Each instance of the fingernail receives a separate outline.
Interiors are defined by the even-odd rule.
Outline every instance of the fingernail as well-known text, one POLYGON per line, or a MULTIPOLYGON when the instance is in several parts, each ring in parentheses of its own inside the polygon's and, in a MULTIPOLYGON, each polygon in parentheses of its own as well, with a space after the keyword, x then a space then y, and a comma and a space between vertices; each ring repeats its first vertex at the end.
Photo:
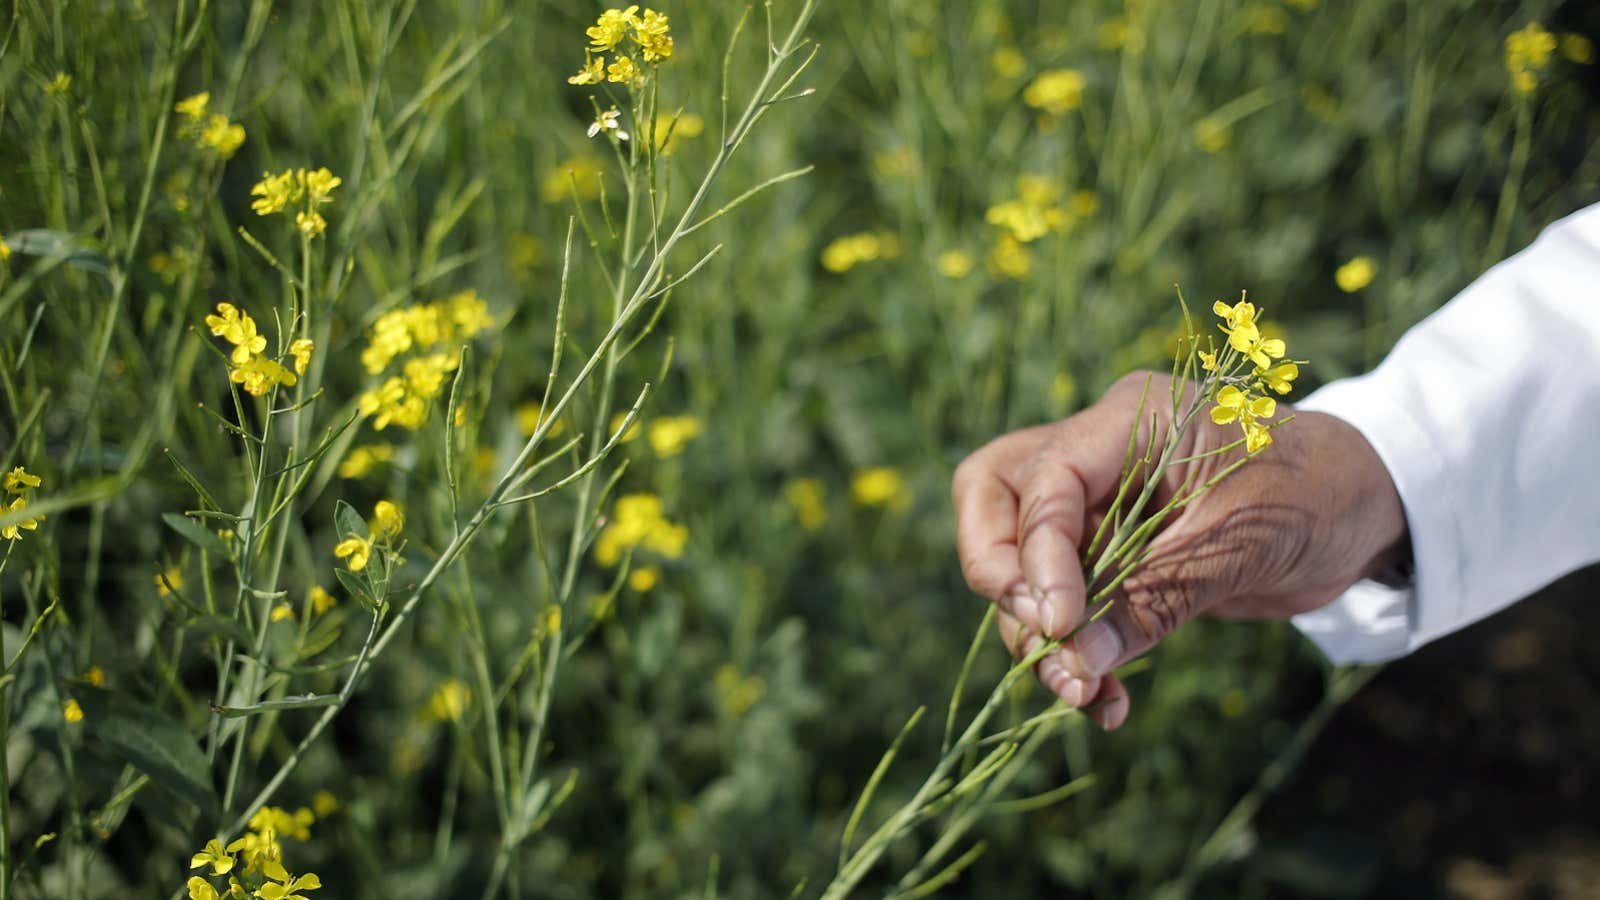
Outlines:
POLYGON ((1081 707, 1085 702, 1086 685, 1084 681, 1074 678, 1069 678, 1057 692, 1064 702, 1075 708, 1081 707))
POLYGON ((1096 677, 1106 674, 1122 654, 1121 638, 1109 623, 1102 621, 1087 626, 1075 637, 1073 651, 1068 658, 1070 662, 1075 657, 1077 673, 1080 677, 1096 677))

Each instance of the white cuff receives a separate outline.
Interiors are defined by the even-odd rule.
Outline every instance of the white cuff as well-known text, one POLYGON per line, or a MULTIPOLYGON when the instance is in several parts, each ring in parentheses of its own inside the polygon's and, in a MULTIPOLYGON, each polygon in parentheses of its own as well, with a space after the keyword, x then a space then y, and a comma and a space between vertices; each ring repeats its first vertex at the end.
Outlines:
POLYGON ((1296 404, 1296 410, 1322 412, 1344 420, 1361 432, 1389 472, 1405 510, 1415 566, 1414 588, 1392 589, 1370 581, 1360 582, 1327 607, 1295 617, 1292 622, 1336 664, 1381 662, 1399 657, 1459 627, 1461 516, 1455 504, 1456 487, 1450 483, 1442 457, 1419 425, 1379 379, 1382 373, 1333 382, 1296 404))

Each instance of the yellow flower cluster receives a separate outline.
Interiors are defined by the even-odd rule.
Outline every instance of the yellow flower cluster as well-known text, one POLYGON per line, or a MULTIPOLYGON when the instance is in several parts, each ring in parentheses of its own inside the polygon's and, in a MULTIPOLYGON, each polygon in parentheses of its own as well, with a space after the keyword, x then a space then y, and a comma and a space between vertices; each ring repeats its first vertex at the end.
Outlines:
POLYGON ((560 202, 570 197, 583 201, 593 200, 601 197, 604 168, 597 158, 585 155, 571 158, 559 164, 548 173, 541 184, 541 198, 548 203, 560 202))
POLYGON ((596 540, 595 557, 600 564, 610 567, 617 564, 628 549, 641 546, 667 559, 676 559, 681 556, 688 539, 687 527, 672 522, 664 516, 660 498, 652 494, 631 494, 619 497, 614 506, 611 518, 596 540))
POLYGON ((254 319, 231 303, 219 302, 215 314, 207 315, 204 321, 214 335, 221 337, 233 346, 229 356, 231 381, 240 385, 253 396, 263 396, 277 384, 292 388, 308 367, 315 343, 309 339, 297 339, 288 346, 288 355, 292 360, 293 372, 276 360, 265 355, 266 338, 258 332, 254 319))
POLYGON ((231 158, 245 141, 246 133, 242 126, 232 122, 223 114, 209 112, 209 91, 190 96, 176 104, 175 109, 183 119, 178 130, 179 136, 213 151, 223 159, 231 158))
POLYGON ((986 221, 1000 229, 1000 234, 987 259, 988 268, 997 276, 1021 280, 1032 273, 1032 256, 1025 246, 1049 234, 1067 231, 1078 219, 1090 217, 1099 210, 1099 196, 1091 190, 1080 190, 1073 194, 1068 205, 1064 203, 1063 188, 1057 180, 1040 174, 1023 174, 1016 179, 1016 197, 993 205, 986 211, 986 221))
POLYGON ((1557 47, 1556 38, 1535 21, 1507 36, 1505 43, 1505 63, 1513 88, 1517 93, 1526 94, 1533 92, 1537 85, 1537 73, 1545 69, 1557 47))
MULTIPOLYGON (((0 499, 0 513, 20 513, 27 509, 28 503, 27 495, 42 484, 42 479, 29 473, 22 466, 17 466, 0 478, 5 492, 13 497, 8 504, 0 499)), ((22 530, 36 530, 39 522, 45 519, 45 515, 35 515, 0 527, 0 539, 15 541, 20 539, 22 530)))
POLYGON ((370 560, 374 545, 387 546, 400 534, 404 525, 404 514, 398 505, 388 500, 380 500, 375 504, 373 516, 368 525, 369 535, 364 538, 358 535, 349 535, 336 544, 333 551, 336 558, 347 560, 346 565, 350 572, 359 572, 366 568, 370 560))
POLYGON ((397 358, 414 351, 419 353, 402 361, 400 374, 390 376, 379 386, 366 391, 357 399, 360 414, 373 417, 374 428, 381 430, 392 424, 414 431, 426 423, 430 402, 443 391, 447 376, 457 368, 458 356, 450 351, 420 352, 469 339, 494 325, 486 303, 470 288, 442 300, 400 308, 384 314, 374 323, 368 345, 361 353, 362 364, 370 374, 379 375, 397 358))
POLYGON ((1272 443, 1269 427, 1262 423, 1276 414, 1276 400, 1267 393, 1288 394, 1299 373, 1298 363, 1287 360, 1280 362, 1287 350, 1283 339, 1263 337, 1257 320, 1260 313, 1253 304, 1242 298, 1232 306, 1220 300, 1213 304, 1213 312, 1224 320, 1219 328, 1227 338, 1227 348, 1220 360, 1217 351, 1199 352, 1202 368, 1217 375, 1226 382, 1216 394, 1216 406, 1209 412, 1214 423, 1222 425, 1238 422, 1243 430, 1247 452, 1256 453, 1272 443), (1235 369, 1242 369, 1243 374, 1234 375, 1235 369))
POLYGON ((824 248, 820 258, 823 267, 832 273, 844 273, 859 264, 884 259, 895 259, 901 254, 901 244, 898 235, 890 231, 860 232, 840 237, 824 248))
POLYGON ((665 459, 679 455, 690 441, 699 436, 702 430, 701 420, 693 416, 673 416, 653 420, 649 426, 647 436, 652 449, 659 458, 665 459))
POLYGON ((325 167, 312 171, 302 168, 284 171, 278 174, 264 173, 262 179, 252 187, 252 208, 258 215, 263 216, 284 212, 293 206, 300 206, 295 217, 297 228, 308 237, 316 237, 324 232, 327 222, 318 209, 333 201, 333 191, 342 184, 342 179, 325 167))
POLYGON ((808 532, 818 532, 826 524, 828 516, 825 488, 821 479, 813 477, 802 477, 790 481, 784 488, 784 495, 801 527, 808 532))
POLYGON ((585 51, 585 66, 567 80, 573 85, 591 85, 607 82, 623 84, 632 87, 642 87, 646 76, 632 55, 636 49, 645 64, 657 64, 671 57, 674 47, 667 15, 646 8, 641 16, 638 5, 631 5, 624 9, 615 8, 604 11, 594 25, 585 30, 590 42, 585 51), (614 54, 608 66, 605 53, 614 54))
POLYGON ((1056 69, 1046 71, 1038 75, 1023 91, 1023 99, 1029 105, 1051 116, 1060 116, 1077 109, 1081 104, 1087 82, 1082 73, 1073 69, 1056 69))
POLYGON ((885 507, 902 511, 910 504, 911 496, 903 475, 899 470, 891 467, 872 467, 857 472, 852 479, 851 495, 854 502, 864 507, 885 507))
POLYGON ((338 474, 341 478, 352 479, 364 477, 376 468, 393 460, 396 452, 394 445, 385 443, 358 446, 349 451, 339 465, 338 474))
POLYGON ((308 840, 315 817, 311 810, 303 807, 292 813, 278 807, 264 807, 250 818, 247 832, 224 848, 220 840, 213 838, 191 858, 190 869, 210 868, 209 877, 228 876, 228 888, 220 893, 205 875, 191 876, 186 885, 190 900, 218 900, 225 897, 231 900, 310 900, 301 892, 316 890, 322 886, 319 877, 313 872, 294 877, 283 865, 280 836, 300 841, 308 840))
POLYGON ((428 723, 457 722, 462 719, 470 705, 472 695, 469 685, 458 679, 448 679, 440 684, 432 693, 422 714, 423 721, 428 723))

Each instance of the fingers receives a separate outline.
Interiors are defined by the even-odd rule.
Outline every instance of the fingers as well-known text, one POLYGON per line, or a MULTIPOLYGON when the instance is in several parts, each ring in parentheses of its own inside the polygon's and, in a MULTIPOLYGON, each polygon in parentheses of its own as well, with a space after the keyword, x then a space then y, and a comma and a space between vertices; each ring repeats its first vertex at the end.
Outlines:
MULTIPOLYGON (((1111 730, 1121 726, 1126 719, 1130 704, 1125 686, 1114 676, 1086 679, 1076 678, 1066 670, 1059 652, 1046 655, 1035 667, 1035 673, 1042 685, 1071 707, 1086 708, 1091 720, 1104 729, 1111 730)), ((1035 650, 1042 638, 1009 614, 1003 612, 998 615, 997 624, 1002 640, 1015 658, 1022 659, 1035 650)))
POLYGON ((1079 557, 1090 509, 1106 502, 1115 491, 1126 449, 1127 422, 1117 423, 1121 416, 1112 407, 1096 407, 1060 424, 1057 431, 1029 463, 1027 475, 1017 496, 1020 571, 1039 614, 1040 632, 1051 637, 1064 637, 1083 618, 1086 588, 1079 557))
POLYGON ((1038 630, 1039 615, 1022 575, 1017 543, 1018 499, 1013 480, 1016 472, 1035 451, 1041 439, 1040 428, 1001 437, 972 455, 957 468, 951 490, 957 518, 957 543, 963 574, 971 590, 998 604, 1002 609, 1038 630))

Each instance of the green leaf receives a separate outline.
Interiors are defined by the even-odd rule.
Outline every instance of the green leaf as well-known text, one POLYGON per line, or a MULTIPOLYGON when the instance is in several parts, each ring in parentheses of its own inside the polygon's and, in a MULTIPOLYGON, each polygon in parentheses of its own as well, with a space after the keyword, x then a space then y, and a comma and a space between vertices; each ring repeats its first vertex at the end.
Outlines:
POLYGON ((196 807, 206 816, 216 816, 220 812, 207 760, 196 739, 179 723, 158 710, 144 705, 124 694, 78 685, 73 690, 84 711, 84 728, 87 734, 103 743, 115 755, 148 776, 174 796, 196 807))
POLYGON ((360 573, 352 572, 343 567, 334 569, 337 579, 349 594, 366 608, 371 609, 375 607, 377 603, 373 596, 372 589, 366 578, 360 573))
POLYGON ((203 551, 225 558, 230 556, 228 549, 216 533, 193 519, 174 513, 164 513, 162 518, 166 525, 203 551))
POLYGON ((341 541, 352 537, 367 539, 370 533, 365 520, 350 504, 342 500, 336 502, 335 518, 336 532, 341 541))
POLYGON ((211 706, 212 711, 227 718, 235 718, 287 710, 335 706, 338 702, 338 694, 309 694, 303 695, 287 696, 241 707, 211 706))

